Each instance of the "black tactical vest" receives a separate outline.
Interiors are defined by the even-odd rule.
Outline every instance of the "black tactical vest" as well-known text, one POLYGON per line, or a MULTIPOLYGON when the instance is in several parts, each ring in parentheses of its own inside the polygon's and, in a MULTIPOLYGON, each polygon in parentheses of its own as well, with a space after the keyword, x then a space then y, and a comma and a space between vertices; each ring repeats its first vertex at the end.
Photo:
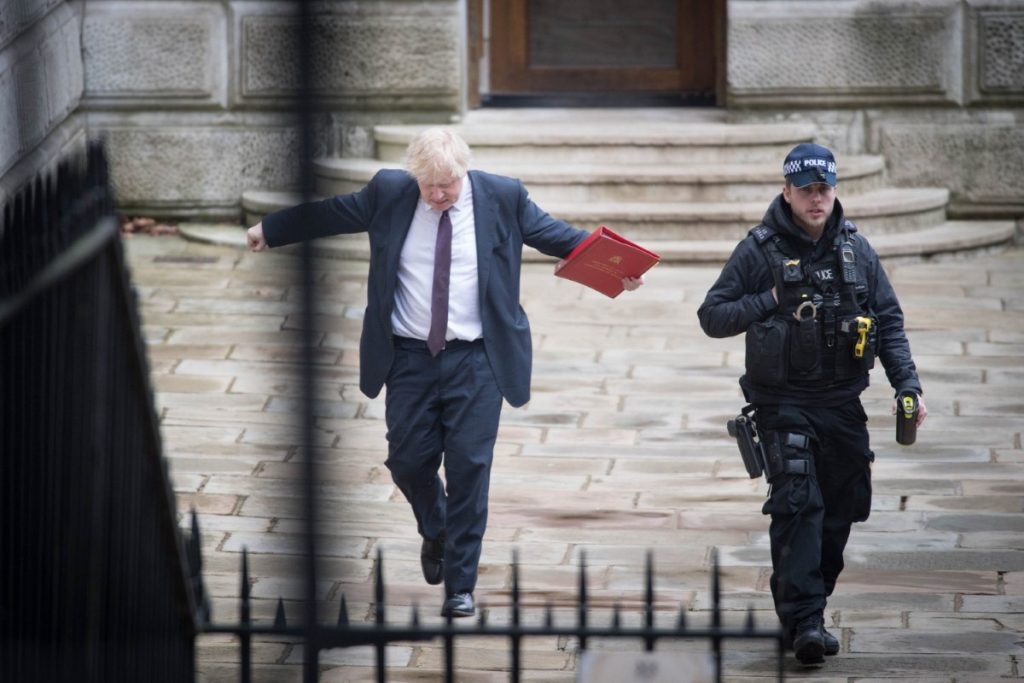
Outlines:
POLYGON ((848 221, 839 232, 829 251, 818 260, 804 262, 782 236, 764 224, 749 231, 759 245, 773 274, 779 306, 772 318, 752 325, 747 331, 746 368, 748 378, 753 382, 770 386, 841 383, 861 376, 873 367, 876 348, 876 320, 858 304, 857 289, 858 279, 863 277, 851 239, 855 226, 848 221))

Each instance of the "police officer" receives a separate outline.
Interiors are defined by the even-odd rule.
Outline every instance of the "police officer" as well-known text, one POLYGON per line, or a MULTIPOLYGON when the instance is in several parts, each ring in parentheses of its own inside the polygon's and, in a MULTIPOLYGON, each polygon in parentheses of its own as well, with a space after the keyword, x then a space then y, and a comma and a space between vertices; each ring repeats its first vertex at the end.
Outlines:
POLYGON ((865 414, 860 399, 877 355, 896 394, 910 390, 919 400, 918 426, 928 413, 920 397, 922 390, 904 330, 902 309, 874 250, 845 215, 836 194, 836 163, 832 153, 820 145, 806 143, 795 146, 784 160, 785 185, 756 227, 739 243, 697 312, 704 332, 715 339, 746 333, 746 370, 739 382, 747 401, 753 404, 771 492, 761 512, 771 516, 770 537, 773 572, 770 583, 777 614, 800 663, 814 666, 839 650, 838 640, 824 628, 824 608, 844 565, 843 552, 853 523, 868 519, 871 503, 871 452, 865 414))

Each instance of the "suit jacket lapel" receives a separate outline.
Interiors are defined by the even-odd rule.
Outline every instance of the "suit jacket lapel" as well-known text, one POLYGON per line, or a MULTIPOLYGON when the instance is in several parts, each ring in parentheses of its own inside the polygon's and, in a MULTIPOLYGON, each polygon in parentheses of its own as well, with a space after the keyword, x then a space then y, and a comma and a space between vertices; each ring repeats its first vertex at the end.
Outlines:
POLYGON ((386 275, 384 301, 389 302, 387 313, 390 317, 390 309, 394 301, 395 290, 397 285, 397 274, 402 247, 409 231, 419 198, 419 190, 415 182, 410 182, 409 186, 400 193, 395 201, 391 212, 388 230, 385 273, 386 275))
POLYGON ((474 219, 477 251, 478 282, 481 302, 485 300, 484 295, 490 270, 492 254, 498 242, 499 232, 496 215, 496 200, 493 195, 492 189, 475 173, 470 171, 468 175, 472 186, 474 219))

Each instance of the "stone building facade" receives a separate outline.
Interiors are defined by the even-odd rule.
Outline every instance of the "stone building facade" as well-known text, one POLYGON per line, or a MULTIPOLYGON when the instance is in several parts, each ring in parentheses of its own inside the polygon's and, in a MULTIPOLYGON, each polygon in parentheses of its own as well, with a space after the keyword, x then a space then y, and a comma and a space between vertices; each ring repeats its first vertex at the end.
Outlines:
MULTIPOLYGON (((118 198, 124 213, 186 219, 240 219, 242 192, 250 188, 286 188, 295 178, 299 134, 289 111, 297 84, 295 5, 281 0, 0 0, 0 201, 65 150, 83 143, 87 136, 106 139, 118 198)), ((951 189, 950 214, 969 216, 1021 216, 1024 209, 1024 0, 722 0, 722 53, 715 106, 733 122, 814 122, 821 141, 842 153, 884 155, 890 180, 904 186, 942 186, 951 189)), ((488 89, 488 32, 476 23, 495 0, 340 0, 316 3, 314 80, 323 110, 317 118, 316 146, 322 156, 371 156, 373 124, 456 121, 472 109, 488 89)))

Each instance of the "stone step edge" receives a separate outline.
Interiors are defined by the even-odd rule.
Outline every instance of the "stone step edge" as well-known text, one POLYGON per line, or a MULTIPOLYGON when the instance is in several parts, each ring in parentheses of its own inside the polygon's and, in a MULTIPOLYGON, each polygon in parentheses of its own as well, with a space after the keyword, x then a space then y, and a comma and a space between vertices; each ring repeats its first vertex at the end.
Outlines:
MULTIPOLYGON (((598 222, 623 224, 653 219, 663 222, 678 220, 701 220, 706 222, 743 221, 753 226, 763 218, 768 200, 753 202, 596 202, 574 203, 545 202, 544 209, 549 213, 569 222, 598 222)), ((945 188, 881 188, 861 194, 847 197, 840 196, 848 216, 855 222, 868 218, 894 216, 944 209, 949 200, 949 191, 945 188)), ((286 192, 250 190, 242 194, 242 208, 251 213, 265 213, 298 203, 297 195, 286 192)))
MULTIPOLYGON (((1015 221, 949 221, 941 225, 904 233, 880 234, 868 239, 881 257, 922 257, 953 252, 962 252, 1009 244, 1015 239, 1016 227, 1015 221)), ((737 240, 645 240, 643 246, 659 254, 664 263, 725 263, 737 244, 737 240)), ((197 223, 183 223, 178 226, 180 235, 186 240, 245 249, 245 229, 236 225, 197 223)), ((369 247, 364 234, 337 236, 315 242, 313 252, 316 257, 368 261, 369 247)), ((524 249, 524 261, 555 263, 554 259, 532 249, 524 249)), ((283 247, 281 251, 298 252, 293 247, 283 247)))
MULTIPOLYGON (((731 163, 686 165, 589 163, 543 164, 525 163, 491 164, 486 171, 522 179, 528 188, 531 183, 575 183, 586 184, 603 183, 636 184, 648 182, 718 184, 741 182, 761 183, 782 185, 781 167, 777 164, 760 162, 748 164, 731 163)), ((322 157, 313 161, 316 175, 326 180, 345 180, 365 184, 380 170, 394 167, 394 163, 378 159, 360 158, 322 157)), ((884 157, 860 155, 846 158, 842 161, 840 187, 843 180, 864 177, 882 173, 885 169, 884 157)))
MULTIPOLYGON (((445 126, 456 130, 471 147, 538 146, 676 145, 683 146, 758 146, 812 141, 816 130, 811 124, 778 123, 752 124, 673 122, 636 122, 626 126, 611 126, 597 122, 530 122, 514 126, 503 123, 488 124, 484 123, 449 124, 445 126)), ((377 125, 373 130, 374 139, 379 143, 405 145, 419 132, 431 125, 377 125)))

